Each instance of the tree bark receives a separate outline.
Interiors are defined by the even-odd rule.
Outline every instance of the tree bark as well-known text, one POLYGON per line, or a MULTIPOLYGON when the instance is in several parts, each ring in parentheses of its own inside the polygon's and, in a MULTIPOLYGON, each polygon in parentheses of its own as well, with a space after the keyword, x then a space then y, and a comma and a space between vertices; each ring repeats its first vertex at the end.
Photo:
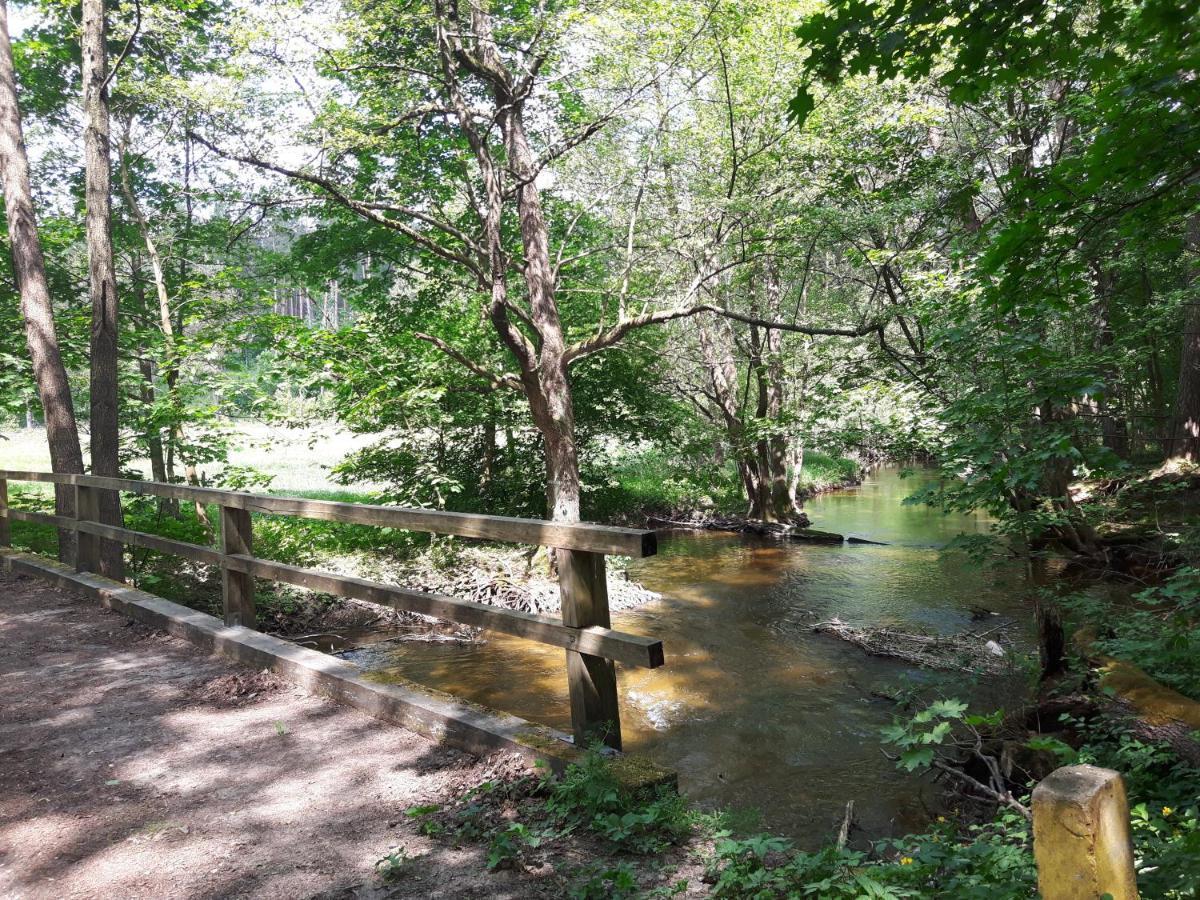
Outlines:
MULTIPOLYGON (((28 346, 45 423, 52 471, 60 473, 83 474, 83 462, 75 413, 66 371, 59 348, 54 314, 32 199, 29 165, 23 135, 17 96, 15 71, 8 29, 6 0, 0 0, 0 163, 3 173, 7 226, 17 291, 20 299, 28 346)), ((56 491, 56 513, 72 517, 75 511, 74 492, 68 487, 57 486, 56 491)), ((66 562, 74 562, 75 542, 73 532, 59 532, 59 558, 66 562)))
MULTIPOLYGON (((106 0, 82 0, 82 62, 84 130, 86 225, 89 268, 89 291, 92 307, 90 452, 92 473, 99 476, 119 477, 118 370, 118 302, 111 230, 110 122, 107 97, 106 0)), ((122 549, 120 542, 101 540, 100 573, 115 580, 123 580, 122 549)), ((102 523, 119 526, 122 522, 119 494, 111 491, 100 492, 99 514, 102 523)))

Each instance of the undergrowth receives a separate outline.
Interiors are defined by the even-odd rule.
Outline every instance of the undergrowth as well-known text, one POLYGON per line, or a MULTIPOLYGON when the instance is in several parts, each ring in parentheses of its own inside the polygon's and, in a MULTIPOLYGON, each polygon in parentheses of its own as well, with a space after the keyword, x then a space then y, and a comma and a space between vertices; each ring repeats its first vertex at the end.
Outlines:
MULTIPOLYGON (((828 846, 813 852, 800 850, 780 835, 742 832, 733 813, 701 813, 667 790, 630 792, 617 783, 605 758, 595 751, 560 777, 547 776, 485 782, 448 808, 422 806, 410 810, 422 833, 485 847, 488 870, 536 868, 545 857, 560 858, 567 839, 584 842, 588 862, 571 870, 567 895, 578 898, 668 897, 686 891, 689 884, 675 876, 677 865, 690 856, 698 864, 711 896, 728 900, 774 900, 778 898, 924 898, 1004 900, 1037 896, 1029 822, 1008 807, 972 822, 960 816, 940 816, 921 832, 853 847, 828 846)), ((1126 780, 1140 889, 1144 898, 1192 898, 1200 896, 1200 770, 1183 763, 1168 746, 1138 739, 1124 721, 1106 715, 1083 721, 1066 718, 1064 732, 1086 736, 1075 748, 1056 738, 1034 737, 1030 746, 1057 754, 1059 764, 1089 763, 1119 770, 1126 780)))
POLYGON ((1130 603, 1115 603, 1107 598, 1084 594, 1067 597, 1062 603, 1081 621, 1087 623, 1097 632, 1093 647, 1097 652, 1133 662, 1157 680, 1195 699, 1200 699, 1200 568, 1186 567, 1177 571, 1162 584, 1136 593, 1130 603))

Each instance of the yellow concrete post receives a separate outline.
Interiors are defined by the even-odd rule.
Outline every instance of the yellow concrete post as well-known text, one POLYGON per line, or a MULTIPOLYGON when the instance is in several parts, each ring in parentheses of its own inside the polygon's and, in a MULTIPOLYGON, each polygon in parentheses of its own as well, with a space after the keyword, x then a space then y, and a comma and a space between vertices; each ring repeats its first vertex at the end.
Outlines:
POLYGON ((1095 900, 1109 894, 1114 900, 1137 900, 1138 896, 1131 841, 1128 804, 1122 779, 1118 772, 1088 765, 1058 768, 1039 783, 1032 795, 1034 846, 1040 892, 1044 900, 1095 900))

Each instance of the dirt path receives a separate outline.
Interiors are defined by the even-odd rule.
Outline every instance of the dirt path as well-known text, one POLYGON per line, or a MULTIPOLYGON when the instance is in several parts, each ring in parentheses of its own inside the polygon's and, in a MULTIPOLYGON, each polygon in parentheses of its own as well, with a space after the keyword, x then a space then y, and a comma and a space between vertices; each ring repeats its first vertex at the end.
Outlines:
POLYGON ((480 851, 434 845, 416 833, 404 811, 483 780, 506 761, 474 759, 325 700, 305 695, 273 678, 205 655, 190 645, 27 578, 0 575, 0 898, 175 898, 530 897, 550 887, 527 875, 485 873, 480 851), (384 888, 373 878, 374 863, 400 844, 413 861, 402 885, 384 888))

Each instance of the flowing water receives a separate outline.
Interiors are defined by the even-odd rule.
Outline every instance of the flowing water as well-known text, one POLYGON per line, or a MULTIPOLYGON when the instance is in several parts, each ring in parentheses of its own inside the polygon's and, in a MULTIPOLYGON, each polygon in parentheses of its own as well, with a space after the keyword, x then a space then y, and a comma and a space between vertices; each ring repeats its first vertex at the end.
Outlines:
MULTIPOLYGON (((765 827, 793 836, 801 846, 815 847, 835 836, 848 800, 854 800, 858 824, 872 837, 903 833, 924 823, 933 800, 918 778, 902 775, 880 751, 879 729, 892 721, 896 707, 881 696, 940 676, 868 654, 833 637, 812 632, 812 624, 836 617, 852 624, 951 633, 1011 623, 1005 638, 1019 652, 1032 642, 1027 586, 1019 567, 985 567, 958 553, 938 550, 959 533, 985 532, 988 522, 981 516, 950 516, 901 502, 929 475, 900 479, 897 469, 876 470, 860 487, 816 497, 807 507, 814 527, 884 542, 886 546, 782 543, 707 532, 678 532, 663 536, 658 556, 635 563, 629 575, 664 595, 662 600, 614 615, 613 628, 663 639, 668 665, 656 670, 618 668, 625 746, 679 772, 682 791, 703 805, 758 809, 765 827), (999 615, 973 622, 973 611, 982 607, 999 615)), ((389 672, 570 732, 563 650, 492 634, 482 645, 400 643, 353 652, 347 657, 383 675, 389 672)), ((989 709, 1019 695, 1028 677, 1018 671, 977 684, 954 683, 945 689, 989 709)))

